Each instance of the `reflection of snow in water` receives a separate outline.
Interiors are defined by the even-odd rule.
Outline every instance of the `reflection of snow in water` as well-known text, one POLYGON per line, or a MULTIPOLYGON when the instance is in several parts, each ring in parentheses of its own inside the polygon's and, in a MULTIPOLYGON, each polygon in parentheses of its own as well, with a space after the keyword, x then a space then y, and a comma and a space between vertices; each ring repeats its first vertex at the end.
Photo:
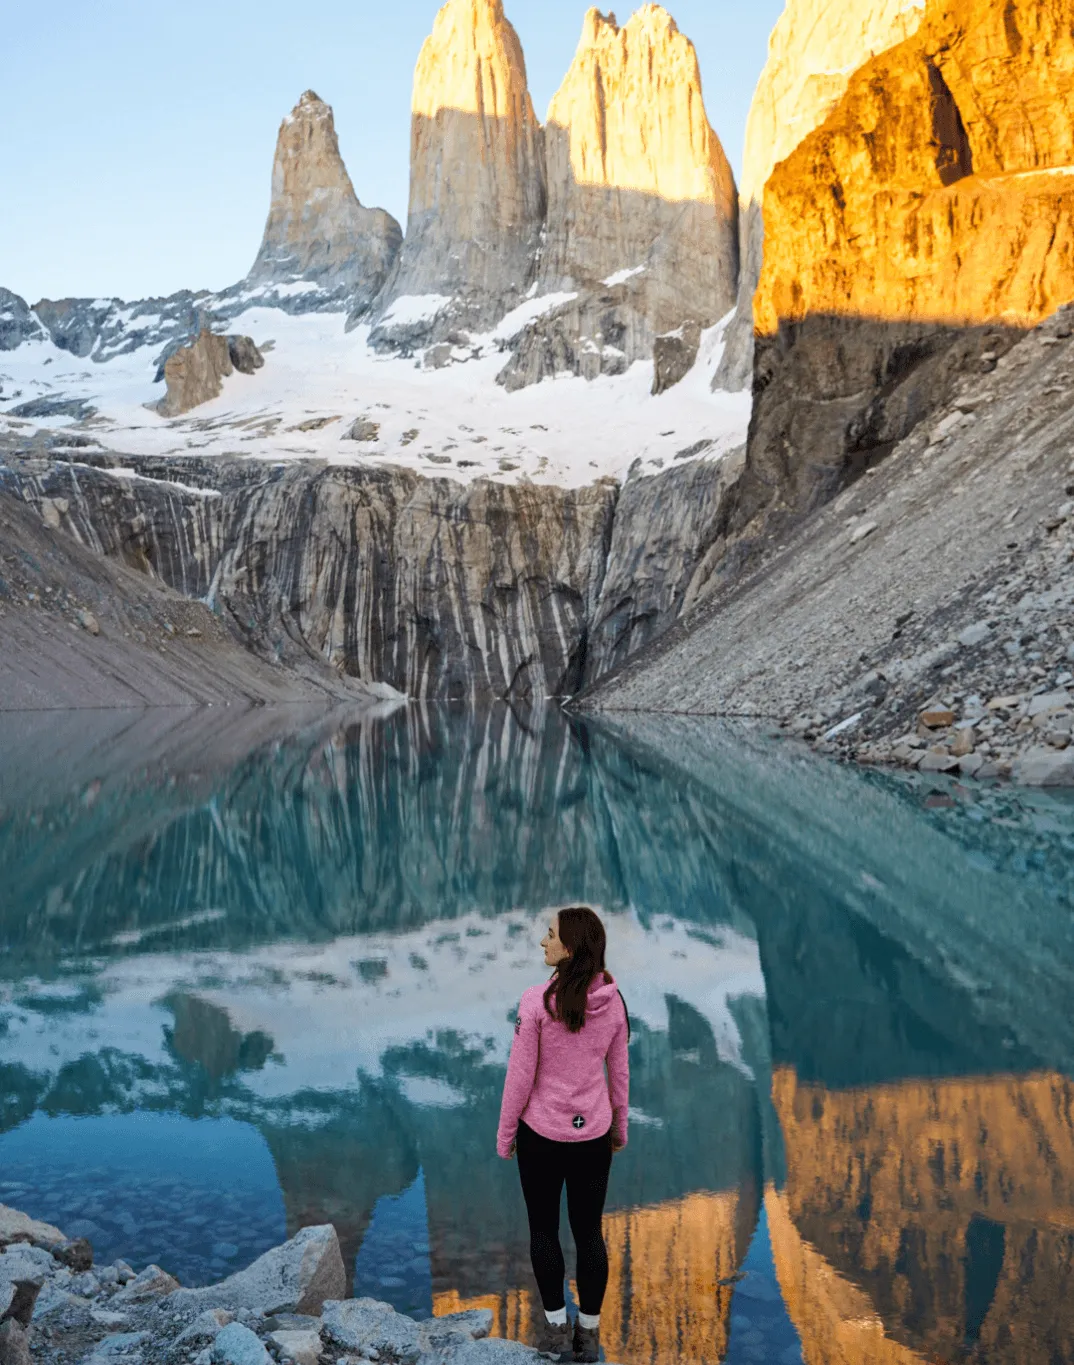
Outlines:
MULTIPOLYGON (((77 1012, 34 1009, 43 988, 27 981, 0 996, 7 1007, 8 1030, 0 1039, 0 1062, 15 1061, 39 1075, 49 1076, 87 1052, 114 1048, 161 1065, 169 1062, 164 1030, 174 1022, 164 999, 189 994, 221 1010, 242 1035, 264 1034, 272 1043, 272 1056, 263 1069, 246 1073, 248 1089, 265 1100, 311 1090, 334 1093, 359 1087, 360 1077, 381 1078, 386 1051, 418 1043, 434 1047, 450 1042, 484 1054, 488 1064, 504 1065, 509 1050, 514 1012, 522 992, 545 975, 537 942, 546 922, 520 912, 489 920, 474 914, 455 921, 431 923, 414 932, 343 938, 324 945, 282 944, 243 952, 140 956, 105 965, 89 983, 100 1002, 86 1000, 77 1012)), ((609 916, 609 962, 636 1021, 659 1033, 669 1030, 669 995, 693 1007, 710 1025, 719 1058, 748 1074, 730 1002, 745 996, 764 997, 758 945, 729 929, 705 930, 669 917, 645 927, 635 914, 609 916)), ((462 1099, 442 1082, 408 1078, 408 1100, 444 1108, 462 1099)))

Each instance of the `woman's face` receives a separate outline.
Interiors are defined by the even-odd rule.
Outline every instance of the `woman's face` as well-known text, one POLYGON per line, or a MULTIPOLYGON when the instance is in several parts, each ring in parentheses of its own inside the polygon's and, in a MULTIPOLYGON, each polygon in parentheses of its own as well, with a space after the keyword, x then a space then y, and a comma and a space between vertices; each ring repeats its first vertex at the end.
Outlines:
POLYGON ((545 964, 549 967, 555 967, 570 957, 569 951, 564 945, 559 936, 558 916, 556 916, 550 924, 547 932, 541 943, 545 956, 545 964))

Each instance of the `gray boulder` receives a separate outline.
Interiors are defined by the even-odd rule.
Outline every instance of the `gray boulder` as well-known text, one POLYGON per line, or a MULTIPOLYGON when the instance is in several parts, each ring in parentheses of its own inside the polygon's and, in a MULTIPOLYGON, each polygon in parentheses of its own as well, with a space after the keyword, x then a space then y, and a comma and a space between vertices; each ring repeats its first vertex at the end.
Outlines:
POLYGON ((346 1276, 336 1232, 331 1225, 304 1228, 288 1242, 267 1252, 246 1269, 213 1286, 179 1290, 170 1296, 169 1305, 175 1309, 220 1307, 233 1311, 244 1309, 267 1315, 277 1313, 319 1314, 326 1300, 339 1300, 346 1289, 346 1276))
POLYGON ((216 1337, 211 1349, 211 1359, 214 1365, 272 1365, 272 1359, 258 1336, 249 1328, 238 1322, 234 1322, 223 1328, 216 1337))
POLYGON ((418 1324, 413 1320, 396 1312, 390 1305, 371 1299, 329 1302, 324 1305, 323 1334, 339 1346, 363 1353, 373 1351, 382 1356, 387 1355, 405 1365, 416 1365, 423 1353, 423 1339, 418 1324))
POLYGON ((21 1326, 10 1319, 0 1324, 0 1365, 33 1365, 26 1334, 21 1326))
POLYGON ((27 1215, 7 1206, 0 1204, 0 1248, 10 1243, 27 1243, 50 1250, 65 1243, 67 1239, 60 1230, 49 1224, 32 1219, 27 1215))
POLYGON ((1061 787, 1074 786, 1074 750, 1059 751, 1051 748, 1036 747, 1029 750, 1015 763, 1012 773, 1013 780, 1020 785, 1034 787, 1061 787))
POLYGON ((112 1301, 117 1304, 146 1302, 167 1296, 179 1289, 179 1282, 158 1266, 150 1265, 129 1281, 112 1301))

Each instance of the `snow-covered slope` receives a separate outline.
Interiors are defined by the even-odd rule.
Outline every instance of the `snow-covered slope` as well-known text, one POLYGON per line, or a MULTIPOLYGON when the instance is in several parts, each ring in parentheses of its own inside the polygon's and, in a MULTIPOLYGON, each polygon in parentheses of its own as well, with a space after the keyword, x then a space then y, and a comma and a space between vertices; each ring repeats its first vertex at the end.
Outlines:
POLYGON ((63 334, 64 350, 50 338, 29 339, 0 354, 0 435, 30 438, 38 427, 71 433, 77 446, 89 440, 126 455, 235 455, 274 461, 308 459, 355 465, 386 464, 465 481, 481 476, 575 486, 626 474, 637 460, 648 474, 698 454, 698 444, 706 441, 705 458, 716 459, 744 442, 749 416, 749 395, 710 392, 709 383, 722 346, 720 326, 705 333, 698 364, 686 380, 667 394, 651 397, 652 364, 639 361, 621 375, 592 381, 567 376, 510 394, 495 383, 508 358, 504 348, 547 300, 532 300, 485 337, 473 337, 464 345, 445 344, 423 360, 376 353, 363 326, 348 333, 342 313, 293 313, 235 293, 229 296, 184 296, 182 311, 205 310, 227 316, 226 331, 251 336, 265 353, 266 365, 254 376, 232 376, 221 397, 171 421, 148 409, 164 392, 157 379, 162 353, 185 326, 173 307, 99 302, 92 320, 83 308, 84 338, 63 334))

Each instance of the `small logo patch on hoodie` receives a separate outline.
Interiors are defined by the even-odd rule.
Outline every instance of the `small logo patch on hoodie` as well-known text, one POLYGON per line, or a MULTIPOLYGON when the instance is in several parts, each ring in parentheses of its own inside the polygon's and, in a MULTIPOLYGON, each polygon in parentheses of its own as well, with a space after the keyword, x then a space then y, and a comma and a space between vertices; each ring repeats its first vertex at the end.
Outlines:
POLYGON ((573 1126, 576 1130, 580 1130, 584 1128, 586 1124, 585 1117, 578 1115, 573 1118, 573 1126))

